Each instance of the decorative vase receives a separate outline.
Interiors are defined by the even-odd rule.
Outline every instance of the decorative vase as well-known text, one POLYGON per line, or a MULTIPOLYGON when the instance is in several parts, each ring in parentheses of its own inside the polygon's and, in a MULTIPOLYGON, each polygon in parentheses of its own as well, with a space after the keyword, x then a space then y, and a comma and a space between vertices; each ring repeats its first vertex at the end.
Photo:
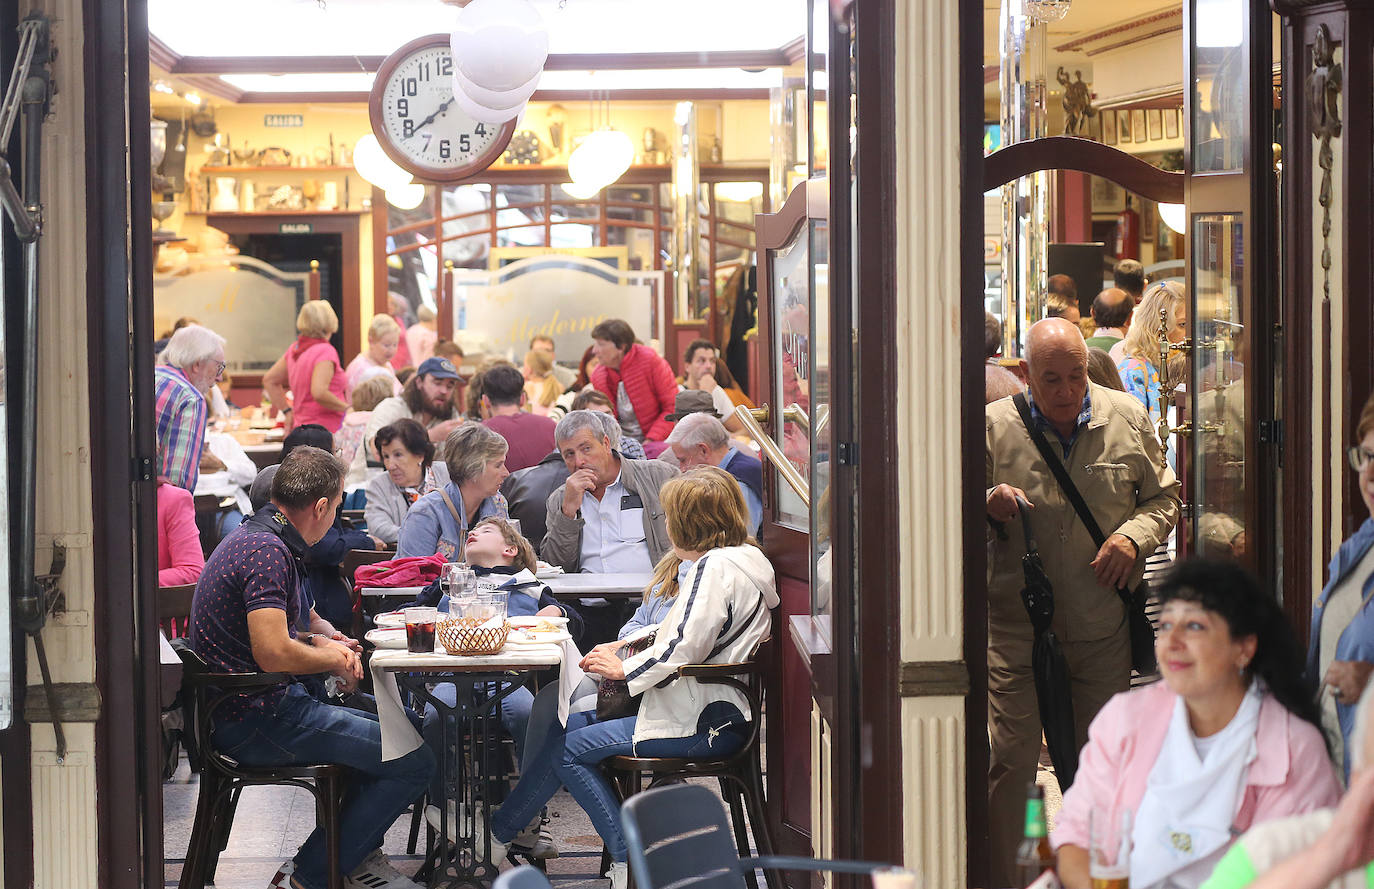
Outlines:
POLYGON ((239 202, 235 192, 237 181, 234 177, 215 177, 214 182, 214 194, 210 202, 210 209, 214 212, 236 212, 239 208, 239 202))

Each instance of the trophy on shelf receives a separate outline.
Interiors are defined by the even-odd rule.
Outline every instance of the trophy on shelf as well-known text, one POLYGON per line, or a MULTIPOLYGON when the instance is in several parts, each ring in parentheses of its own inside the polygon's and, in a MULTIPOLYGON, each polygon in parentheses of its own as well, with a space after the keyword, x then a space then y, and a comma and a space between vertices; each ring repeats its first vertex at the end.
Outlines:
POLYGON ((155 193, 154 198, 161 198, 152 201, 151 214, 155 220, 154 237, 161 242, 175 239, 177 234, 163 229, 162 223, 175 212, 176 204, 170 192, 163 192, 163 188, 170 183, 158 172, 166 155, 167 143, 167 122, 152 118, 150 133, 150 152, 152 183, 155 193))

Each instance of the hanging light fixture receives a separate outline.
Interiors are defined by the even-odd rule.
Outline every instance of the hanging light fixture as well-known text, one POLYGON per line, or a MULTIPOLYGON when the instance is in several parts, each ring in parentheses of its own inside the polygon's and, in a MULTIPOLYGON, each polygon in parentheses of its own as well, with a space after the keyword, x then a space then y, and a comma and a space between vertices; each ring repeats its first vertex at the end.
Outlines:
POLYGON ((1187 215, 1185 204, 1161 203, 1157 205, 1161 219, 1165 225, 1177 234, 1185 234, 1187 215))
POLYGON ((581 142, 569 157, 568 166, 569 174, 573 182, 584 188, 595 186, 599 189, 613 183, 622 176, 634 160, 634 144, 628 135, 610 126, 609 101, 607 96, 604 108, 604 127, 596 129, 581 142))
POLYGON ((601 191, 604 186, 593 183, 582 184, 574 181, 572 182, 563 183, 561 187, 564 193, 573 198, 579 200, 586 200, 595 196, 601 191))
POLYGON ((414 209, 422 203, 425 197, 425 186, 419 183, 412 183, 389 188, 384 192, 388 203, 397 209, 408 210, 414 209))
POLYGON ((449 38, 455 64, 452 77, 455 101, 469 115, 485 123, 500 124, 517 117, 536 88, 548 55, 548 33, 538 12, 528 0, 473 0, 460 11, 457 23, 449 38))
POLYGON ((358 139, 354 149, 353 162, 355 169, 362 178, 386 192, 411 184, 413 176, 389 158, 382 149, 374 134, 368 133, 358 139))

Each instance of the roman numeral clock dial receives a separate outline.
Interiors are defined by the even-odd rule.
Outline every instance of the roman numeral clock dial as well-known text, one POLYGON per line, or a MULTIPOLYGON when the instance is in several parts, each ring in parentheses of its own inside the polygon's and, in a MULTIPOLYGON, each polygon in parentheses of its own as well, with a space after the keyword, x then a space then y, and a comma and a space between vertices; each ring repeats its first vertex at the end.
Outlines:
POLYGON ((454 62, 448 34, 432 34, 413 40, 391 54, 380 66, 368 101, 372 130, 383 150, 391 159, 421 182, 447 184, 467 179, 483 171, 502 156, 515 130, 515 119, 499 125, 486 124, 470 118, 454 101, 452 79, 454 62))

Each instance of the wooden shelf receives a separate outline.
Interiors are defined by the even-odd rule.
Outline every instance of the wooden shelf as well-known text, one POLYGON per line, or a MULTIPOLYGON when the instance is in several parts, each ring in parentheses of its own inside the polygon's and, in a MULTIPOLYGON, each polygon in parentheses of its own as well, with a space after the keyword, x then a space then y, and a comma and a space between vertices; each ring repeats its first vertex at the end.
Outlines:
POLYGON ((355 168, 350 165, 297 166, 291 165, 265 166, 260 165, 252 166, 215 166, 205 165, 200 168, 201 173, 212 174, 280 173, 291 172, 299 173, 344 172, 351 173, 355 172, 355 168))

